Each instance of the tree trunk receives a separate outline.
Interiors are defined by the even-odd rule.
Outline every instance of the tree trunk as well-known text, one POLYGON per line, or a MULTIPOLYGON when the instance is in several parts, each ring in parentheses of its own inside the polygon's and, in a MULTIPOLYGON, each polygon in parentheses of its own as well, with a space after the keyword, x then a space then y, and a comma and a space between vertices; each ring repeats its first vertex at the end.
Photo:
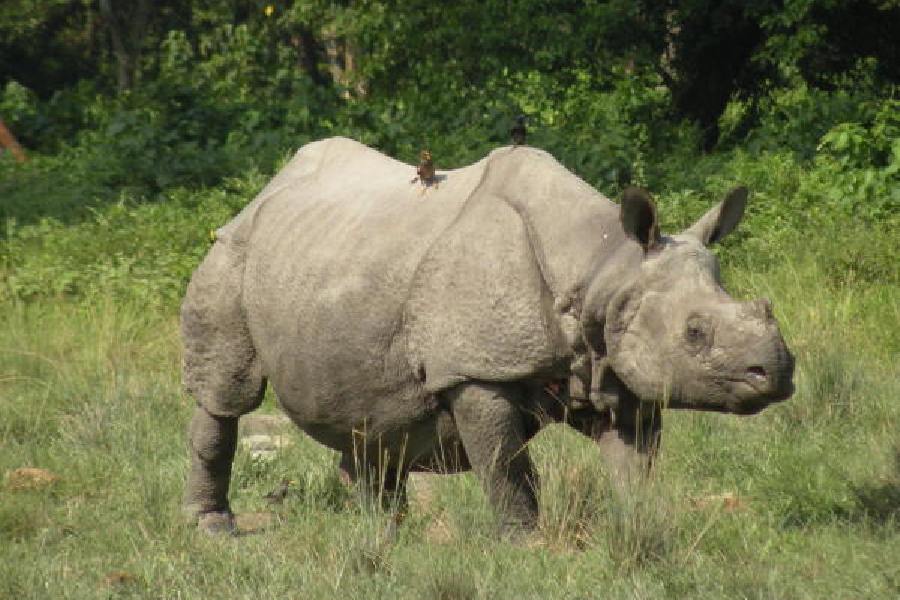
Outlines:
POLYGON ((343 60, 344 56, 343 46, 343 42, 337 35, 333 28, 330 26, 323 30, 323 42, 328 69, 334 84, 344 88, 340 95, 346 100, 350 97, 345 76, 343 60))
POLYGON ((312 80, 316 85, 321 86, 327 84, 327 79, 319 69, 319 61, 322 54, 322 50, 321 46, 311 31, 305 27, 300 27, 296 31, 290 38, 290 42, 297 52, 298 65, 312 80))
POLYGON ((337 85, 344 88, 341 94, 344 99, 350 99, 352 90, 359 97, 366 96, 367 88, 364 81, 356 76, 356 65, 358 54, 356 47, 350 40, 338 36, 332 27, 328 27, 322 31, 323 44, 329 71, 333 81, 337 85))
POLYGON ((140 62, 141 49, 149 19, 151 7, 151 0, 99 0, 99 7, 103 22, 109 31, 114 54, 117 62, 117 85, 119 92, 123 92, 133 87, 140 62))
POLYGON ((361 98, 366 96, 367 92, 366 82, 358 75, 357 68, 357 58, 359 54, 357 45, 347 39, 344 44, 344 60, 345 68, 344 77, 348 84, 352 84, 356 95, 361 98))
POLYGON ((706 5, 679 12, 671 11, 666 14, 666 49, 660 61, 660 71, 672 93, 672 98, 677 114, 698 124, 702 133, 702 150, 711 151, 719 139, 718 120, 732 95, 742 89, 752 88, 762 76, 752 61, 752 56, 763 40, 763 33, 758 22, 748 10, 745 3, 734 0, 719 2, 709 1, 706 5))

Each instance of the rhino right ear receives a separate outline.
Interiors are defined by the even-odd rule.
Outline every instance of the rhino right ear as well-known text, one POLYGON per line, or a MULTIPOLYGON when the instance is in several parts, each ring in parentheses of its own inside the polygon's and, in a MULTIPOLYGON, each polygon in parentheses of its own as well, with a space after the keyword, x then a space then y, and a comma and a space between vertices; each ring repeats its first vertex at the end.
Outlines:
POLYGON ((622 226, 626 234, 640 244, 646 253, 660 243, 660 237, 657 214, 654 202, 647 191, 636 187, 625 188, 622 199, 620 217, 622 226))
POLYGON ((698 238, 705 246, 718 242, 736 228, 743 216, 748 196, 748 189, 742 186, 731 190, 720 204, 711 209, 692 226, 683 232, 698 238))

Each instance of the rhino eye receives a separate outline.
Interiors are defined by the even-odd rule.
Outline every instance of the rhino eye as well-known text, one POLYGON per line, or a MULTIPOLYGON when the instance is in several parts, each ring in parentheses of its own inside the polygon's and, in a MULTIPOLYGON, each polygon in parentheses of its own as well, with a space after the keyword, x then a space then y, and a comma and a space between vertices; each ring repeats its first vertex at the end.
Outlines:
POLYGON ((709 336, 709 329, 708 324, 705 320, 698 316, 692 316, 686 323, 684 335, 686 341, 689 346, 696 348, 707 345, 709 336))

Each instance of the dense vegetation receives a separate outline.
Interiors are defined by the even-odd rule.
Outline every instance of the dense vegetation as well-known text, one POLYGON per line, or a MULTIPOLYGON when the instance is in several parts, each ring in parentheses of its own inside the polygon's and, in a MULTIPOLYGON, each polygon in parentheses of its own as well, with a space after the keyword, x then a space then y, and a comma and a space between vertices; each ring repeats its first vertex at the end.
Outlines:
POLYGON ((900 371, 900 42, 900 3, 893 0, 677 1, 293 1, 9 0, 0 5, 0 118, 16 135, 30 158, 19 165, 8 152, 0 160, 0 472, 34 466, 57 473, 59 481, 30 485, 5 477, 0 489, 0 597, 430 597, 674 597, 746 598, 897 597, 900 593, 900 371), (186 462, 183 435, 191 401, 178 390, 177 304, 191 272, 208 247, 209 233, 242 207, 299 145, 328 135, 349 135, 410 163, 427 145, 441 168, 461 167, 507 141, 513 115, 528 115, 531 145, 542 147, 611 198, 627 184, 643 185, 656 194, 667 230, 687 224, 737 182, 753 191, 747 219, 719 253, 735 296, 770 296, 798 362, 796 397, 754 418, 669 413, 662 454, 653 483, 628 503, 610 495, 592 447, 572 434, 554 429, 536 439, 544 515, 540 531, 526 548, 496 542, 475 480, 447 477, 423 493, 393 546, 379 541, 385 515, 352 501, 336 480, 332 456, 293 432, 294 445, 266 462, 239 451, 232 493, 237 511, 271 510, 261 498, 285 476, 296 481, 271 530, 231 541, 200 539, 177 518, 186 462))

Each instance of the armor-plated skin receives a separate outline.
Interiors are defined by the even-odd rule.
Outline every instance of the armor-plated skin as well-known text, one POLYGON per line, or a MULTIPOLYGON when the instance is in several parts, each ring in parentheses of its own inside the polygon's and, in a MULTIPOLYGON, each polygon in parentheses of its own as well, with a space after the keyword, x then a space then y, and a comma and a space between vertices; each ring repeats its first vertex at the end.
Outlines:
POLYGON ((411 168, 349 139, 334 138, 307 145, 239 215, 219 231, 216 242, 192 278, 182 309, 185 387, 198 401, 190 432, 192 464, 185 501, 205 529, 233 528, 227 495, 238 417, 258 407, 266 384, 271 384, 284 411, 306 434, 343 454, 342 468, 349 473, 364 456, 363 470, 379 469, 401 488, 410 469, 476 469, 507 529, 535 524, 537 479, 524 445, 545 423, 565 421, 597 440, 615 473, 626 478, 646 467, 659 439, 660 406, 751 413, 791 395, 793 363, 766 301, 738 303, 720 289, 716 259, 705 247, 738 225, 747 193, 739 188, 682 235, 660 236, 653 203, 644 191, 628 190, 621 206, 609 201, 544 152, 527 147, 501 148, 472 166, 439 174, 443 184, 425 201, 408 177, 411 168))

